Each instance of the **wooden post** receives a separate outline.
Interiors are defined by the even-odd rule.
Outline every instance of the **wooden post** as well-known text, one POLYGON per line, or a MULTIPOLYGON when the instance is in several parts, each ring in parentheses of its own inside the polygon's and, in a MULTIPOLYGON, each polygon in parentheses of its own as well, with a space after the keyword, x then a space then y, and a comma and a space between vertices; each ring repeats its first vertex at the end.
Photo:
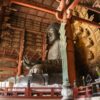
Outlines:
POLYGON ((43 34, 42 37, 43 35, 42 40, 43 44, 42 49, 42 61, 44 61, 46 57, 46 34, 44 32, 43 34))
POLYGON ((24 48, 24 39, 25 31, 22 31, 20 41, 20 46, 19 55, 18 66, 18 70, 17 75, 19 76, 21 73, 22 67, 21 69, 22 65, 22 60, 24 48))
POLYGON ((5 7, 0 5, 0 10, 1 8, 0 15, 0 32, 2 29, 2 25, 4 20, 5 8, 5 7))
POLYGON ((62 65, 62 71, 63 79, 63 83, 66 84, 67 79, 72 85, 75 79, 76 79, 75 70, 74 55, 73 39, 73 35, 71 29, 71 22, 70 20, 72 16, 71 14, 71 10, 78 4, 79 0, 71 0, 72 2, 69 7, 68 5, 64 0, 62 0, 60 3, 59 8, 58 6, 58 10, 62 12, 62 16, 61 13, 60 15, 58 11, 56 14, 56 17, 59 18, 57 19, 61 21, 60 33, 61 49, 62 65), (68 7, 67 9, 67 5, 68 7))
POLYGON ((72 85, 74 81, 75 80, 76 80, 75 64, 74 59, 74 51, 73 40, 73 36, 71 28, 71 24, 70 20, 72 19, 66 19, 68 21, 65 21, 65 19, 64 20, 61 24, 60 30, 60 34, 61 48, 62 63, 62 72, 63 78, 63 82, 64 84, 67 79, 72 85))
POLYGON ((66 32, 67 42, 67 50, 66 48, 67 54, 67 56, 68 60, 67 58, 68 62, 68 71, 69 81, 72 85, 74 82, 75 79, 76 81, 76 76, 75 65, 74 52, 74 48, 73 39, 73 35, 71 27, 71 19, 68 19, 67 22, 66 32))
POLYGON ((62 66, 62 72, 63 80, 62 91, 61 93, 63 97, 62 96, 62 100, 66 100, 69 99, 67 100, 71 99, 71 100, 73 99, 73 95, 72 90, 70 87, 69 81, 70 82, 72 86, 75 79, 76 74, 75 76, 74 62, 74 58, 73 51, 74 53, 73 48, 73 41, 71 32, 71 28, 70 24, 71 25, 69 21, 68 22, 68 18, 66 22, 65 20, 61 23, 60 30, 60 41, 61 45, 60 43, 61 48, 61 52, 62 66))
POLYGON ((67 48, 66 43, 66 35, 65 37, 66 30, 65 29, 66 23, 64 22, 65 23, 61 23, 60 30, 59 29, 60 35, 60 49, 61 53, 62 65, 62 74, 63 80, 63 84, 68 84, 65 82, 69 80, 68 77, 68 68, 67 57, 66 46, 67 48))

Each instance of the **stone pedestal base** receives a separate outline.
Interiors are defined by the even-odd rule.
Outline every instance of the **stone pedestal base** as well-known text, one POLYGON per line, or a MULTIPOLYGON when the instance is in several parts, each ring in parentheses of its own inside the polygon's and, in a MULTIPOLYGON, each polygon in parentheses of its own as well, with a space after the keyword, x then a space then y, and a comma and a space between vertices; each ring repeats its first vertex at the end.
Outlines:
POLYGON ((73 100, 73 92, 71 88, 70 84, 65 85, 67 84, 63 84, 62 87, 62 91, 61 92, 62 96, 63 96, 61 100, 73 100))

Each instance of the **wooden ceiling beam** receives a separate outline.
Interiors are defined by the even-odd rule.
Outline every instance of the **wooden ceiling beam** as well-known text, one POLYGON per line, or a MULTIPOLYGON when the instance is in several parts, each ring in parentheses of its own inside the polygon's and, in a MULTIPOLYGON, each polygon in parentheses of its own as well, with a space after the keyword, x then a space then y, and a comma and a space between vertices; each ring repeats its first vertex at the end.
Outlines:
MULTIPOLYGON (((2 49, 4 50, 0 50, 0 54, 1 56, 3 55, 7 56, 5 55, 11 56, 15 56, 15 51, 10 49, 4 48, 2 49)), ((8 41, 6 40, 6 42, 10 42, 8 41)), ((16 41, 12 41, 15 42, 16 44, 16 41)), ((17 57, 17 54, 16 55, 17 57)))
MULTIPOLYGON (((41 24, 43 28, 44 25, 46 29, 47 26, 48 27, 49 24, 44 22, 39 21, 36 21, 33 19, 27 18, 27 20, 31 20, 29 21, 33 22, 35 27, 39 27, 41 24), (38 22, 40 23, 39 25, 38 22), (34 23, 34 22, 35 22, 35 23, 34 23), (37 23, 36 23, 36 22, 37 22, 37 23)), ((33 28, 32 31, 31 29, 27 29, 26 27, 26 31, 29 31, 27 30, 31 31, 38 33, 41 33, 41 30, 38 30, 38 31, 33 28)), ((21 30, 25 29, 25 27, 21 28, 19 28, 21 27, 16 25, 17 26, 15 26, 14 24, 14 27, 11 26, 11 28, 15 28, 13 29, 17 28, 15 29, 18 30, 23 29, 21 30)), ((26 20, 25 17, 18 16, 13 16, 17 18, 17 17, 23 19, 21 20, 26 20)), ((12 16, 12 18, 13 18, 13 17, 12 16)), ((42 30, 42 32, 43 32, 43 31, 42 30)))
POLYGON ((85 23, 90 24, 88 25, 92 25, 98 28, 100 28, 100 24, 98 24, 94 22, 92 22, 88 20, 75 16, 72 16, 72 19, 75 20, 85 23))
POLYGON ((2 66, 1 68, 0 66, 0 71, 10 71, 17 72, 17 67, 8 67, 2 66))
MULTIPOLYGON (((30 8, 31 8, 45 12, 55 15, 57 13, 55 12, 59 12, 57 10, 53 9, 50 8, 46 6, 46 7, 41 4, 37 3, 32 2, 34 3, 30 4, 28 4, 26 0, 21 1, 19 0, 11 0, 11 3, 17 4, 23 6, 30 8)), ((78 21, 84 22, 88 24, 90 24, 99 28, 100 26, 100 25, 87 20, 80 18, 76 17, 72 17, 76 20, 80 20, 78 21)))
POLYGON ((14 62, 18 63, 18 60, 17 59, 7 58, 2 57, 1 56, 0 61, 5 61, 14 62))
POLYGON ((6 78, 13 76, 14 76, 15 78, 16 74, 17 73, 14 73, 10 74, 0 74, 0 81, 6 80, 4 78, 8 79, 6 78))
MULTIPOLYGON (((27 32, 31 32, 35 34, 36 36, 37 34, 38 32, 38 35, 42 33, 42 32, 39 31, 26 29, 27 32)), ((22 28, 15 27, 11 26, 11 29, 19 30, 20 31, 24 31, 24 29, 22 28)))
POLYGON ((55 15, 55 12, 56 14, 57 10, 51 8, 47 6, 43 5, 39 3, 33 2, 31 4, 26 1, 28 0, 21 0, 23 1, 19 0, 10 0, 10 2, 15 4, 23 6, 34 9, 45 12, 55 15))
POLYGON ((19 12, 17 13, 25 14, 35 17, 40 17, 38 18, 44 19, 44 18, 47 20, 52 20, 49 18, 45 18, 45 15, 44 17, 38 15, 32 14, 31 14, 28 12, 17 11, 19 12))
POLYGON ((97 13, 100 14, 100 10, 97 10, 96 8, 84 5, 80 4, 80 6, 92 11, 97 13))

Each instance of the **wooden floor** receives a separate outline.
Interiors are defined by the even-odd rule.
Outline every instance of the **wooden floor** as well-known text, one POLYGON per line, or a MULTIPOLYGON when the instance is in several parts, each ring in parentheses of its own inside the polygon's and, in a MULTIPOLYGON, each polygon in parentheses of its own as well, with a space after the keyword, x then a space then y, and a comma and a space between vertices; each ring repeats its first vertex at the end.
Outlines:
MULTIPOLYGON (((30 98, 32 99, 30 99, 26 98, 28 99, 22 98, 0 98, 0 100, 37 100, 35 99, 30 98)), ((75 99, 73 100, 100 100, 100 96, 98 97, 87 98, 75 99)), ((62 100, 60 99, 36 99, 39 100, 62 100)))
MULTIPOLYGON (((35 99, 31 99, 19 98, 1 98, 0 100, 37 100, 35 99)), ((62 100, 60 99, 36 99, 39 100, 62 100)))
POLYGON ((89 97, 91 98, 87 98, 75 99, 76 100, 100 100, 100 96, 98 97, 91 97, 93 98, 89 97))

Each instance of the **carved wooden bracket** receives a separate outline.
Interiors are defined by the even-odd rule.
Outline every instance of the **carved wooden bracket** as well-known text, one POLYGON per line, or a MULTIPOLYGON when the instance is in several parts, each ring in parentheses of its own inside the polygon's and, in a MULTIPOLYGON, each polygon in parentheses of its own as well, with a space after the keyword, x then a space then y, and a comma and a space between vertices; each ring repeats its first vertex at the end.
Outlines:
POLYGON ((56 12, 56 17, 59 21, 63 22, 61 21, 66 22, 67 22, 67 19, 70 19, 72 15, 71 16, 71 12, 74 8, 79 2, 79 0, 74 0, 69 6, 69 0, 60 0, 62 1, 58 0, 57 0, 59 3, 59 5, 57 9, 59 12, 56 12))

